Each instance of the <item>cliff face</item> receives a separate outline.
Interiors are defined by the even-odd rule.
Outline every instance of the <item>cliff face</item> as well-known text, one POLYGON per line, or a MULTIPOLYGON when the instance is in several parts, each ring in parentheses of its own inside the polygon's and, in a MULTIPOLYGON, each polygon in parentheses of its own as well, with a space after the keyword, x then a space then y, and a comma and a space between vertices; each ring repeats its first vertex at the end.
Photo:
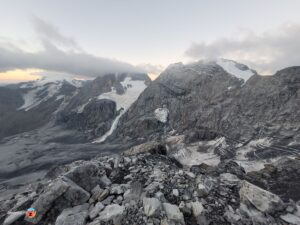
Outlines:
POLYGON ((298 134, 300 118, 300 100, 299 95, 300 81, 300 67, 287 68, 278 72, 272 76, 260 76, 255 73, 246 81, 226 72, 223 68, 216 63, 198 63, 186 65, 178 64, 172 65, 168 68, 143 92, 139 98, 126 114, 122 118, 115 137, 147 138, 152 135, 153 138, 171 131, 179 133, 187 132, 192 129, 205 129, 227 135, 232 138, 244 140, 245 141, 254 138, 276 136, 279 138, 299 138, 298 134), (166 108, 168 112, 168 121, 164 123, 156 119, 154 111, 159 108, 166 108))

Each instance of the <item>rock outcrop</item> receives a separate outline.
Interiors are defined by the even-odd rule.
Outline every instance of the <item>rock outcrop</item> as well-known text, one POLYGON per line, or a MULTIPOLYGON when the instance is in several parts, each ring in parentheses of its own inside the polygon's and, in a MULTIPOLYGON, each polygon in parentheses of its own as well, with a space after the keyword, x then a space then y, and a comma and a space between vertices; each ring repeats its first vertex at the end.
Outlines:
MULTIPOLYGON (((248 176, 241 176, 237 169, 231 171, 236 174, 229 173, 227 166, 236 164, 230 162, 208 167, 201 166, 201 170, 197 170, 193 167, 182 167, 171 158, 150 149, 141 153, 99 157, 89 161, 80 161, 72 163, 59 172, 64 170, 53 179, 35 186, 28 187, 25 193, 21 193, 7 200, 0 202, 1 208, 0 221, 8 225, 50 224, 61 225, 97 225, 112 224, 121 225, 126 224, 181 225, 186 224, 190 225, 197 224, 278 224, 282 225, 287 223, 296 224, 300 217, 300 203, 292 199, 283 201, 279 196, 244 180, 248 176), (15 208, 14 204, 20 196, 32 193, 32 203, 15 208), (36 208, 37 216, 32 219, 23 216, 28 207, 36 208)), ((274 167, 281 167, 280 161, 274 167)), ((295 191, 300 189, 295 185, 295 191)))

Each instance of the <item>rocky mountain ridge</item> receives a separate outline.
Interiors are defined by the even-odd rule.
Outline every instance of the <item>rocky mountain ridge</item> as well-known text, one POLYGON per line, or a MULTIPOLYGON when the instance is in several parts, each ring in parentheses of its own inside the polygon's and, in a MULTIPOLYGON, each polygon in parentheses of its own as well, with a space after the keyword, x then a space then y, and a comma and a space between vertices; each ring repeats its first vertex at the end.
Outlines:
MULTIPOLYGON (((288 193, 283 190, 277 195, 273 193, 274 189, 265 190, 251 183, 264 181, 260 176, 267 177, 273 173, 270 169, 246 175, 243 168, 233 161, 224 162, 214 166, 210 166, 204 163, 197 166, 184 167, 164 149, 156 145, 152 145, 147 152, 144 147, 131 149, 120 155, 101 157, 96 158, 91 161, 80 161, 53 169, 47 175, 48 181, 41 182, 31 186, 24 192, 1 201, 0 221, 5 225, 50 224, 60 225, 71 224, 75 225, 134 224, 172 225, 181 224, 273 224, 299 224, 300 218, 300 206, 299 197, 286 198, 288 193), (25 217, 25 210, 30 207, 37 211, 37 216, 33 218, 25 217)), ((274 166, 272 170, 283 171, 284 177, 291 178, 299 175, 300 159, 286 159, 274 166)), ((293 184, 299 186, 294 179, 293 184)))
POLYGON ((175 131, 180 134, 195 129, 206 130, 228 135, 232 138, 243 141, 247 141, 263 137, 274 137, 289 138, 292 142, 300 139, 297 131, 299 127, 299 105, 300 71, 300 67, 293 67, 284 69, 271 76, 261 76, 255 73, 245 82, 239 78, 228 73, 216 63, 209 63, 200 62, 186 65, 180 64, 171 65, 143 92, 139 98, 121 119, 119 127, 114 138, 126 139, 135 138, 146 138, 150 135, 154 139, 164 134, 175 131), (163 123, 155 119, 155 111, 159 108, 165 108, 168 112, 168 121, 163 123))
MULTIPOLYGON (((299 224, 299 194, 300 184, 298 180, 300 168, 299 158, 300 148, 299 124, 300 100, 300 67, 285 68, 272 76, 261 76, 247 66, 225 59, 214 62, 197 62, 185 65, 181 63, 171 65, 153 82, 126 76, 106 76, 87 83, 78 89, 75 94, 55 115, 50 127, 45 127, 34 132, 28 132, 10 139, 1 146, 7 154, 18 147, 20 143, 24 143, 27 152, 34 150, 27 160, 23 160, 23 148, 18 151, 18 163, 6 162, 1 168, 10 173, 19 173, 35 162, 42 168, 46 163, 50 164, 41 176, 38 169, 32 168, 41 179, 33 179, 31 187, 25 188, 23 183, 12 181, 4 186, 7 190, 18 185, 22 187, 18 192, 1 196, 1 222, 8 224, 54 224, 58 225, 75 224, 81 225, 116 224, 158 224, 162 225, 185 224, 299 224), (38 216, 32 220, 24 217, 24 210, 30 206, 37 210, 38 216), (68 164, 71 159, 89 159, 93 155, 103 155, 88 161, 78 161, 68 164), (33 137, 46 146, 29 141, 33 137), (59 163, 49 162, 49 156, 59 163), (124 154, 110 156, 125 150, 124 154), (80 145, 79 143, 87 141, 92 143, 80 145)), ((21 104, 17 101, 13 104, 21 104)))

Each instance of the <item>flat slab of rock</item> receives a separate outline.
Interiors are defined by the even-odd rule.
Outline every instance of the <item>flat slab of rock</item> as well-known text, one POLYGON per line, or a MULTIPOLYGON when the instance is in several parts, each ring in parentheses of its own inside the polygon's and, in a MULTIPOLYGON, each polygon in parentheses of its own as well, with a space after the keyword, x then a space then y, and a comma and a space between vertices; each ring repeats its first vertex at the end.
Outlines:
POLYGON ((77 206, 72 208, 68 208, 62 211, 62 212, 57 218, 55 225, 85 225, 88 214, 88 210, 89 204, 85 203, 87 204, 77 206))
POLYGON ((297 225, 299 225, 300 223, 300 217, 296 217, 298 216, 291 214, 288 214, 280 216, 281 219, 290 224, 297 225))
POLYGON ((125 209, 125 207, 117 204, 114 204, 106 206, 104 210, 100 213, 98 218, 97 219, 97 220, 107 222, 111 220, 117 219, 117 218, 121 217, 125 209))
POLYGON ((276 195, 261 188, 246 181, 242 181, 241 183, 241 187, 239 193, 241 201, 242 202, 249 205, 249 203, 250 203, 255 206, 258 210, 265 213, 266 212, 273 212, 281 209, 283 203, 281 199, 276 195))

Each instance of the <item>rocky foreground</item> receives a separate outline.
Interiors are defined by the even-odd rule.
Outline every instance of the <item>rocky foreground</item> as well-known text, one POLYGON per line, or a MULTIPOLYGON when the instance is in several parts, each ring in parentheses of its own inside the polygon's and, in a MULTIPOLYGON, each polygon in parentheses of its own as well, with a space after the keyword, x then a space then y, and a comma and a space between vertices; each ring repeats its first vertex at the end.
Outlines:
POLYGON ((263 170, 246 174, 243 168, 233 161, 223 161, 215 167, 204 164, 197 166, 185 167, 173 158, 167 156, 165 148, 155 147, 146 152, 128 151, 120 155, 98 157, 90 161, 77 161, 70 164, 53 169, 47 173, 48 181, 32 185, 25 191, 0 202, 0 223, 5 225, 14 224, 47 224, 64 225, 141 224, 153 225, 216 224, 300 224, 300 198, 299 193, 300 159, 283 159, 275 165, 266 166, 263 170), (25 217, 25 212, 30 207, 36 208, 37 216, 32 219, 25 217))

